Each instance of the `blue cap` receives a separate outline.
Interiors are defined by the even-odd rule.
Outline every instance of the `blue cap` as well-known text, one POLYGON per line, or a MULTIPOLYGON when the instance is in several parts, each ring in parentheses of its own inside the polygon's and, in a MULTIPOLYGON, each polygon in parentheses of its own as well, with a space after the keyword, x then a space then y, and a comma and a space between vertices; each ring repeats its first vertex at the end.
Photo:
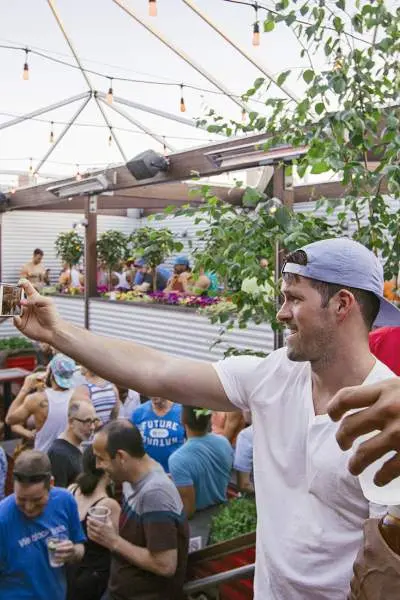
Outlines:
POLYGON ((74 360, 60 353, 55 355, 49 364, 49 367, 56 383, 60 387, 66 389, 71 388, 73 383, 73 376, 76 368, 76 364, 74 360))
POLYGON ((301 265, 289 262, 284 264, 282 273, 294 273, 312 279, 359 289, 374 293, 380 299, 380 309, 373 326, 400 326, 400 309, 383 297, 384 278, 382 265, 374 253, 358 242, 347 238, 335 238, 318 241, 307 245, 299 249, 305 253, 307 258, 307 265, 301 265))
POLYGON ((190 263, 188 257, 183 255, 179 256, 178 256, 175 258, 174 265, 181 265, 186 266, 188 267, 190 263))
POLYGON ((134 261, 134 266, 138 267, 142 267, 146 266, 146 263, 144 259, 142 258, 140 258, 134 261))

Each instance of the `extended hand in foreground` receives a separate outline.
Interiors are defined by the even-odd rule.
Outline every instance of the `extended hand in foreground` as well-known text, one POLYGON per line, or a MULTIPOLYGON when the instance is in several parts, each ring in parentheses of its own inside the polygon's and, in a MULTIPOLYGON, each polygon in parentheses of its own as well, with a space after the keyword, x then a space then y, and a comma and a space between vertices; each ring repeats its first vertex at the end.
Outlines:
POLYGON ((367 386, 358 386, 341 389, 334 397, 328 406, 328 413, 334 421, 340 420, 347 411, 354 409, 363 409, 358 412, 345 416, 342 420, 336 436, 339 446, 344 450, 349 450, 356 438, 364 434, 379 430, 380 433, 359 445, 349 462, 349 469, 353 475, 358 475, 369 465, 389 451, 394 451, 398 453, 385 463, 375 476, 375 484, 380 485, 385 485, 400 475, 400 378, 394 378, 367 386))
POLYGON ((22 279, 19 283, 25 292, 25 299, 21 301, 22 315, 14 317, 14 324, 23 334, 32 339, 44 342, 51 344, 55 332, 60 319, 53 302, 50 298, 42 296, 39 293, 27 280, 22 279))

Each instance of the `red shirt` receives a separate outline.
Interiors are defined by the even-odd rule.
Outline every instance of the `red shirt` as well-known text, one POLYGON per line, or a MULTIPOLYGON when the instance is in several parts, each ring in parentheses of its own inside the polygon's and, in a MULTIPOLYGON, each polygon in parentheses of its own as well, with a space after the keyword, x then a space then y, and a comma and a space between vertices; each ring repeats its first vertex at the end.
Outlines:
POLYGON ((400 376, 400 327, 383 327, 372 331, 369 335, 369 344, 371 352, 382 362, 392 370, 396 375, 400 376))

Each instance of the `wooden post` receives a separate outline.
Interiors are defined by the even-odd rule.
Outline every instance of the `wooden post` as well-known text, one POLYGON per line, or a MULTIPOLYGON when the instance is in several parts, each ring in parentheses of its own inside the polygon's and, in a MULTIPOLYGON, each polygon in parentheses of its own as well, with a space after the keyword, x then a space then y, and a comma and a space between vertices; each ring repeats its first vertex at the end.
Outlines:
MULTIPOLYGON (((272 182, 273 190, 273 197, 281 200, 282 204, 285 204, 285 166, 275 166, 272 182)), ((276 286, 279 282, 282 263, 281 258, 281 251, 279 241, 276 239, 275 246, 274 282, 276 286)), ((283 332, 279 330, 274 332, 274 350, 275 350, 284 346, 283 332)), ((275 297, 275 302, 276 310, 278 313, 280 306, 280 296, 278 292, 275 297)))
POLYGON ((97 196, 91 196, 86 198, 85 205, 85 217, 86 221, 85 234, 85 304, 84 320, 85 328, 90 329, 89 299, 97 294, 97 254, 96 250, 97 232, 97 196))

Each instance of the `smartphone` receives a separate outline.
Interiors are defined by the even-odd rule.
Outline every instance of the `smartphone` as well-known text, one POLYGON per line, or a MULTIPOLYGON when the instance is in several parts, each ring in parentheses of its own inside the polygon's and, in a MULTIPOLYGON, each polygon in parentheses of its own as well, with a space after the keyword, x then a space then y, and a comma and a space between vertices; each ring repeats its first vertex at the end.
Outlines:
POLYGON ((20 302, 24 297, 24 293, 23 289, 19 286, 10 284, 0 283, 0 317, 11 317, 16 316, 21 314, 21 309, 20 302))

